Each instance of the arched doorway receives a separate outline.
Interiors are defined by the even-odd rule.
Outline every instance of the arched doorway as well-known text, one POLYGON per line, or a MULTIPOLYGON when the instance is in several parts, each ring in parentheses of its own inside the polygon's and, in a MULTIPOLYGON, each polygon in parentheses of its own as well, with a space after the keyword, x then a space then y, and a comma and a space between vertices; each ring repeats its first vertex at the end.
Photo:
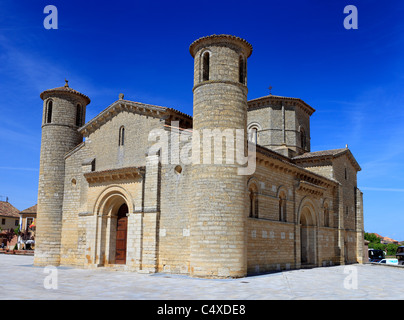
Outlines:
POLYGON ((95 233, 93 257, 94 263, 99 266, 104 266, 118 264, 126 264, 128 251, 127 242, 129 223, 128 213, 131 213, 130 208, 133 208, 133 203, 129 194, 125 189, 119 186, 112 186, 105 189, 99 196, 94 206, 95 216, 95 233))
POLYGON ((127 228, 128 220, 127 216, 128 210, 126 203, 121 205, 119 209, 117 214, 116 233, 116 243, 115 264, 126 264, 127 241, 127 228))
POLYGON ((300 238, 301 260, 301 266, 308 265, 316 265, 316 231, 314 215, 313 209, 307 206, 301 210, 300 221, 300 238))

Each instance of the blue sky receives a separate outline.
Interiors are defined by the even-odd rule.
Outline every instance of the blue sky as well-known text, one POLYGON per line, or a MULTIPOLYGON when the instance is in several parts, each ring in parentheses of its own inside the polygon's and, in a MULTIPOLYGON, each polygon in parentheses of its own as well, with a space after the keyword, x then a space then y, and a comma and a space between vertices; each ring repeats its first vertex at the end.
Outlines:
POLYGON ((371 0, 243 1, 108 1, 28 1, 0 0, 0 195, 8 196, 12 204, 21 210, 36 204, 39 167, 42 103, 39 94, 46 89, 64 85, 64 79, 68 78, 70 86, 88 95, 92 101, 87 110, 87 121, 118 99, 119 92, 125 93, 125 99, 175 108, 192 115, 193 60, 189 52, 189 44, 201 36, 225 33, 243 37, 253 45, 253 53, 248 62, 249 100, 266 95, 271 84, 273 94, 301 98, 316 109, 311 121, 312 151, 349 147, 363 169, 358 176, 358 185, 364 193, 365 219, 365 230, 404 241, 404 171, 403 167, 404 145, 404 2, 397 0, 385 3, 371 0), (46 30, 43 25, 45 6, 52 4, 58 8, 58 30, 46 30), (342 24, 346 16, 343 12, 345 5, 355 5, 358 10, 358 30, 346 30, 342 24))

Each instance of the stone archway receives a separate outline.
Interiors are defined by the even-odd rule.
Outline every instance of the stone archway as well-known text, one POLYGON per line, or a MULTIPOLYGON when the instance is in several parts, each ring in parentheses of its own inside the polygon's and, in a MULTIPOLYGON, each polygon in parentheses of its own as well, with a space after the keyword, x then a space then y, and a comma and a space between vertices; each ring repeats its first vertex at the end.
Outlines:
POLYGON ((127 236, 128 218, 127 216, 132 206, 127 193, 119 187, 111 187, 102 192, 97 201, 95 207, 96 219, 95 224, 96 228, 95 241, 95 263, 99 266, 104 266, 114 264, 126 264, 127 246, 127 236))
POLYGON ((300 225, 300 261, 302 266, 316 265, 317 261, 317 240, 316 221, 316 217, 315 212, 313 207, 309 205, 302 206, 300 213, 300 217, 299 221, 300 225))

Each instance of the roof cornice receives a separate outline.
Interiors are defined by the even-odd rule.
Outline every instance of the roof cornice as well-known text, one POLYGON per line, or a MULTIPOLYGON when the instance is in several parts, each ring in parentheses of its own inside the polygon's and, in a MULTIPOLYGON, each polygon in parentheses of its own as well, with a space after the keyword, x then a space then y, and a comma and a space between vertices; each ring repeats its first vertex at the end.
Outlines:
POLYGON ((280 154, 275 151, 262 146, 256 145, 257 157, 257 162, 260 164, 264 164, 270 168, 295 175, 298 180, 309 182, 315 185, 324 187, 333 186, 337 186, 339 183, 335 180, 316 173, 302 167, 294 163, 291 159, 280 154))
MULTIPOLYGON (((321 161, 330 159, 330 160, 346 155, 355 169, 358 171, 362 170, 359 164, 356 160, 351 151, 347 148, 344 149, 334 149, 338 152, 333 153, 331 152, 327 154, 320 153, 320 151, 317 155, 316 152, 304 154, 300 156, 294 157, 293 160, 296 164, 312 162, 313 163, 321 161)), ((327 150, 329 151, 334 151, 332 150, 327 150)), ((323 151, 325 152, 324 153, 328 151, 323 151)))
POLYGON ((82 127, 78 131, 86 137, 115 116, 121 112, 125 111, 143 115, 162 119, 166 121, 178 121, 192 124, 192 117, 175 109, 153 105, 136 102, 121 99, 116 101, 88 122, 82 127))
POLYGON ((97 183, 101 183, 109 181, 124 180, 132 180, 144 177, 145 167, 122 167, 124 168, 113 169, 100 171, 96 171, 85 173, 84 176, 88 183, 92 184, 97 183))
POLYGON ((43 100, 48 99, 46 98, 51 97, 56 94, 73 94, 78 96, 84 99, 87 105, 91 102, 90 98, 84 94, 76 90, 69 87, 70 86, 65 85, 64 87, 60 87, 46 90, 44 91, 40 94, 40 98, 43 100))
POLYGON ((285 97, 281 96, 269 95, 267 96, 266 96, 250 100, 247 102, 249 111, 255 109, 266 107, 267 107, 275 102, 276 103, 282 102, 285 105, 297 106, 301 107, 302 110, 311 116, 315 111, 315 109, 299 98, 285 97))
POLYGON ((199 49, 200 45, 206 43, 210 44, 223 42, 224 43, 236 43, 244 48, 245 51, 248 58, 251 55, 253 48, 251 44, 244 39, 241 38, 233 35, 223 34, 218 35, 214 34, 209 36, 202 37, 196 40, 191 44, 189 49, 192 56, 194 58, 195 54, 199 49))

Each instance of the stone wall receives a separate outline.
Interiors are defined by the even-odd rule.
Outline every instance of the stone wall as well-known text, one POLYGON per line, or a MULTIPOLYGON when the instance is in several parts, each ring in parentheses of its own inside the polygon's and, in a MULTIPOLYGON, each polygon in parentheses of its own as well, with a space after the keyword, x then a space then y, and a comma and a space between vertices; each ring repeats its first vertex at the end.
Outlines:
MULTIPOLYGON (((337 201, 335 197, 335 183, 328 181, 326 187, 320 177, 311 175, 308 171, 294 169, 287 164, 277 160, 268 158, 265 160, 260 157, 256 172, 249 180, 249 186, 254 183, 258 188, 258 218, 251 217, 247 218, 247 245, 248 273, 255 273, 301 267, 301 219, 301 215, 306 205, 311 204, 314 212, 314 218, 312 223, 314 242, 316 247, 313 253, 315 264, 319 266, 338 264, 340 259, 339 255, 338 226, 338 207, 333 206, 337 201), (280 208, 279 199, 281 192, 286 196, 285 215, 285 221, 280 221, 280 208), (325 203, 329 208, 329 224, 325 223, 325 203), (305 184, 307 180, 311 180, 310 184, 305 184)), ((250 215, 247 210, 246 215, 250 215)))
POLYGON ((299 154, 310 151, 310 116, 309 112, 300 106, 302 102, 295 100, 297 99, 273 96, 269 96, 261 99, 256 99, 250 102, 247 117, 248 129, 252 126, 258 127, 258 144, 271 149, 276 150, 287 156, 299 154), (306 136, 306 146, 301 145, 301 133, 302 128, 306 136))

